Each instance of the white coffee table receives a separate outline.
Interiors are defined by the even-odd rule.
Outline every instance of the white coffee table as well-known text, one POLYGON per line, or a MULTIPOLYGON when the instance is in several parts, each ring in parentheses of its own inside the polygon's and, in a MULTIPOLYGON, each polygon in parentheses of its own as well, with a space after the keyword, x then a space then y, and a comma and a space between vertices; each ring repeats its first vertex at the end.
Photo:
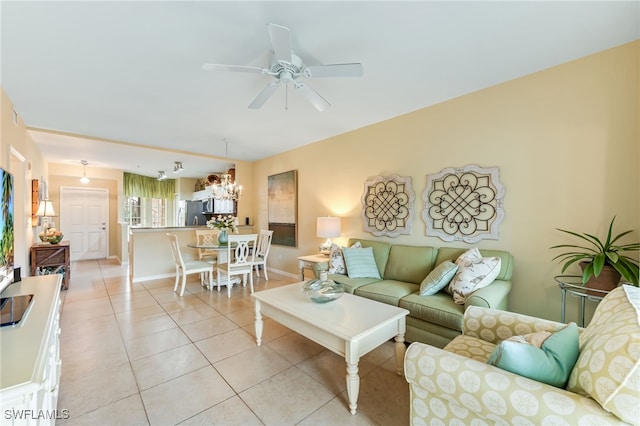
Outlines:
POLYGON ((256 292, 252 295, 255 305, 255 326, 257 345, 261 346, 263 326, 263 314, 345 358, 347 375, 346 380, 350 412, 356 414, 359 387, 358 362, 361 357, 390 339, 395 338, 397 374, 402 375, 405 350, 404 337, 406 327, 404 318, 409 314, 407 310, 350 294, 344 294, 340 299, 324 304, 312 303, 302 292, 302 282, 262 291, 256 292))

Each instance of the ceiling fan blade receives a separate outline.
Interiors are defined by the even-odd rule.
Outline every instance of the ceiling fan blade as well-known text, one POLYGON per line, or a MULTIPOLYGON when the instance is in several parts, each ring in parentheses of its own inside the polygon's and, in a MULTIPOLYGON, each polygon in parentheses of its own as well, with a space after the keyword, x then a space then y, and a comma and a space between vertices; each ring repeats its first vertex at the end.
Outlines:
POLYGON ((306 67, 303 73, 306 77, 314 77, 312 78, 321 77, 361 77, 363 74, 363 68, 361 63, 346 63, 344 64, 337 64, 313 66, 306 67))
POLYGON ((294 87, 302 93, 306 97, 308 101, 312 103, 314 107, 320 111, 323 111, 330 106, 329 102, 325 100, 325 99, 309 86, 305 84, 300 82, 296 82, 294 87))
POLYGON ((256 97, 248 106, 251 109, 260 109, 263 105, 272 95, 278 88, 280 84, 279 80, 268 84, 256 97))
POLYGON ((234 71, 256 73, 264 73, 265 71, 264 69, 256 67, 236 65, 216 64, 204 63, 202 66, 203 70, 208 71, 234 71))
POLYGON ((274 51, 276 60, 291 63, 292 59, 291 54, 291 47, 290 32, 288 28, 271 23, 267 25, 269 34, 274 51))

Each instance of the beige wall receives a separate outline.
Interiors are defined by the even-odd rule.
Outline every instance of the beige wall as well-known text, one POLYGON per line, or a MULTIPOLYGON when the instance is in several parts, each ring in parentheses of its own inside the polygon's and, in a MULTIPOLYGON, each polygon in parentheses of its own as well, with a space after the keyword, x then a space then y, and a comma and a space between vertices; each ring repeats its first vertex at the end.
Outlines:
POLYGON ((29 275, 29 261, 28 252, 34 241, 34 236, 40 232, 40 228, 32 228, 31 223, 31 179, 38 179, 42 176, 47 176, 47 163, 32 139, 26 131, 25 125, 18 112, 17 125, 13 121, 13 105, 4 90, 0 88, 1 97, 0 110, 0 167, 11 172, 14 176, 14 223, 15 230, 14 239, 14 266, 22 268, 22 275, 29 275), (15 160, 21 156, 25 161, 15 160))
POLYGON ((256 162, 253 168, 257 229, 267 228, 267 176, 289 170, 298 169, 298 248, 273 246, 269 264, 276 269, 296 273, 296 256, 317 252, 321 240, 315 236, 315 217, 329 214, 342 216, 342 244, 350 237, 374 237, 363 231, 360 201, 366 179, 373 176, 397 174, 412 177, 416 197, 412 235, 381 239, 403 244, 445 246, 466 246, 462 243, 447 243, 437 238, 425 236, 426 227, 420 216, 422 211, 421 196, 426 184, 426 175, 439 172, 444 168, 477 164, 484 167, 499 166, 501 180, 506 188, 504 207, 506 216, 500 228, 500 240, 482 240, 477 247, 504 249, 514 253, 516 264, 509 307, 515 311, 559 320, 560 293, 553 279, 560 270, 549 247, 564 241, 555 228, 602 233, 614 214, 618 230, 634 229, 633 240, 640 240, 639 109, 639 78, 638 55, 640 44, 635 42, 345 134, 256 162))

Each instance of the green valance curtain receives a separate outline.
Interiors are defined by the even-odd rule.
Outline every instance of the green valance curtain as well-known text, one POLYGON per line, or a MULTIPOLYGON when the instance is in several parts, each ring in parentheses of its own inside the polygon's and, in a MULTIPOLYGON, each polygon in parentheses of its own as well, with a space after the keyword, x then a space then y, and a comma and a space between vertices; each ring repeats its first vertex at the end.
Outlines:
POLYGON ((168 179, 159 181, 155 178, 125 172, 123 180, 123 190, 124 196, 147 198, 161 198, 173 200, 175 192, 175 179, 168 179))

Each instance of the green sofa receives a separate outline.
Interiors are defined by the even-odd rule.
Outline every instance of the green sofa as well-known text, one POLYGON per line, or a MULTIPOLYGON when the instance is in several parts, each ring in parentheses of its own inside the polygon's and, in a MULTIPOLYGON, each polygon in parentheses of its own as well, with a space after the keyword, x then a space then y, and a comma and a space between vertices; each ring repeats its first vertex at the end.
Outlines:
MULTIPOLYGON (((373 278, 350 278, 346 275, 330 274, 329 278, 344 285, 345 291, 360 296, 407 309, 410 313, 406 320, 406 332, 405 339, 410 342, 421 342, 440 348, 444 347, 454 338, 462 333, 463 316, 466 306, 477 306, 504 310, 508 309, 508 296, 511 289, 511 279, 513 267, 513 256, 506 251, 492 250, 481 250, 483 257, 496 256, 501 258, 501 269, 495 281, 488 286, 476 291, 466 299, 465 305, 456 304, 451 296, 443 290, 432 296, 419 296, 419 289, 422 281, 434 267, 446 260, 454 261, 468 248, 460 248, 400 245, 386 242, 362 239, 349 239, 348 247, 359 241, 362 247, 371 247, 381 279, 373 278)), ((328 267, 328 262, 315 265, 317 277, 319 269, 328 267)))

